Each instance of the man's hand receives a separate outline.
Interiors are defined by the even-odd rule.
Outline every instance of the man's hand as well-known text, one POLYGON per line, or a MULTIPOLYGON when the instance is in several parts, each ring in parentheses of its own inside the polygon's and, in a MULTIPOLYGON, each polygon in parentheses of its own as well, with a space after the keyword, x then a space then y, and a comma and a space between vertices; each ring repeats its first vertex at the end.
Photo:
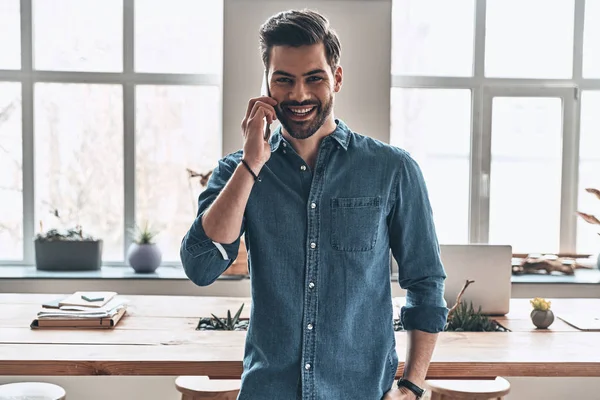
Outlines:
POLYGON ((274 107, 278 102, 272 98, 265 96, 251 99, 248 104, 246 115, 241 124, 242 134, 244 138, 243 155, 244 159, 257 174, 263 166, 269 159, 271 154, 270 144, 265 139, 263 135, 265 127, 265 117, 270 125, 277 118, 274 107))
POLYGON ((404 387, 398 388, 395 383, 394 385, 384 396, 382 400, 416 400, 416 395, 411 391, 404 387))

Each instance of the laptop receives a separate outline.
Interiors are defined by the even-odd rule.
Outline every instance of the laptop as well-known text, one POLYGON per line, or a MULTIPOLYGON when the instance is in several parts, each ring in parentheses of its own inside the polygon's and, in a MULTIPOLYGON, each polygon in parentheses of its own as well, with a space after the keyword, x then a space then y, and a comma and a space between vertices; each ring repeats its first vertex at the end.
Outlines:
POLYGON ((467 280, 475 281, 468 286, 460 301, 468 303, 472 301, 475 311, 481 306, 481 312, 487 315, 506 315, 509 311, 511 292, 512 256, 512 247, 508 245, 469 244, 471 245, 440 245, 441 258, 447 275, 445 283, 445 298, 449 308, 455 304, 457 296, 467 280))

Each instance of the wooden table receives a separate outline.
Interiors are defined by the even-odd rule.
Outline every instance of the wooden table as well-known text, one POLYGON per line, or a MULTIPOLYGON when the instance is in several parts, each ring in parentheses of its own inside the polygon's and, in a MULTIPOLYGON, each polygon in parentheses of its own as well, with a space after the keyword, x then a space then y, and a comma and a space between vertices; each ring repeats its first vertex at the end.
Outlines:
MULTIPOLYGON (((246 332, 195 331, 199 317, 214 313, 222 317, 229 308, 234 312, 245 302, 243 317, 248 317, 250 308, 249 299, 233 298, 170 296, 123 296, 131 300, 127 314, 113 330, 33 330, 28 327, 42 303, 62 296, 42 294, 0 294, 0 375, 208 375, 214 378, 240 378, 246 332)), ((445 332, 440 334, 429 372, 428 378, 486 378, 498 376, 600 376, 600 332, 583 332, 571 327, 557 318, 549 330, 536 331, 529 319, 530 306, 527 299, 512 299, 510 314, 497 320, 512 332, 471 332, 457 333, 445 332)), ((561 310, 589 310, 599 313, 600 299, 554 299, 551 306, 558 315, 561 310)), ((396 338, 399 358, 398 377, 402 372, 406 341, 406 332, 396 332, 396 338)), ((394 299, 396 308, 402 304, 403 299, 394 299)))

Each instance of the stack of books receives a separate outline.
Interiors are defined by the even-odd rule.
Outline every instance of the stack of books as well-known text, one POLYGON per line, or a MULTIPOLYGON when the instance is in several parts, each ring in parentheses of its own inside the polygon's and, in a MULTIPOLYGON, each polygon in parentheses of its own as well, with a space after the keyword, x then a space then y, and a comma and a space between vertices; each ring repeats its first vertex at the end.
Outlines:
POLYGON ((76 292, 65 298, 58 299, 44 304, 31 324, 31 329, 50 328, 88 328, 108 329, 113 328, 125 314, 127 308, 128 300, 118 297, 116 292, 76 292))

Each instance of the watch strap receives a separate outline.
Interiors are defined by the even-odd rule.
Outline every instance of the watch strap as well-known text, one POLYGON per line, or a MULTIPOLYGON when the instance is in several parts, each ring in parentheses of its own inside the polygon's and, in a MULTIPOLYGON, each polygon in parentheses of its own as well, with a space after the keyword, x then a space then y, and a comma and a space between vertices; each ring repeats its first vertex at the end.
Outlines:
POLYGON ((399 387, 405 387, 415 394, 418 400, 419 399, 423 396, 425 390, 416 385, 412 382, 406 379, 402 378, 400 378, 397 383, 398 388, 399 387))

